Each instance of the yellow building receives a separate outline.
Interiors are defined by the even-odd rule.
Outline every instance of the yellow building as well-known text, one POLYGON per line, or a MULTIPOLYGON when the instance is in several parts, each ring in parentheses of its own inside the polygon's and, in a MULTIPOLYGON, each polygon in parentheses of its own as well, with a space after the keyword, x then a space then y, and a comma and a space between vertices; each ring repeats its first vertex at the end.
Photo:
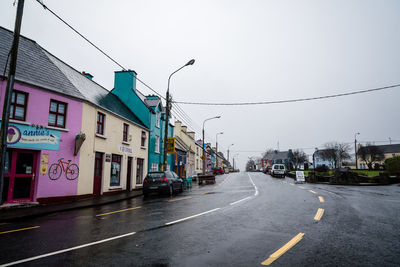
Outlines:
POLYGON ((186 154, 186 162, 185 167, 186 173, 186 177, 190 177, 196 174, 196 151, 195 151, 197 146, 195 142, 195 132, 189 131, 187 131, 187 127, 182 125, 182 121, 175 121, 174 133, 174 137, 180 142, 184 144, 184 145, 187 149, 186 154))
MULTIPOLYGON (((384 159, 381 161, 374 162, 373 164, 378 163, 376 164, 382 165, 387 158, 391 158, 396 156, 400 156, 400 144, 390 144, 388 145, 377 145, 376 147, 382 151, 384 155, 384 159)), ((364 160, 360 157, 360 153, 358 152, 357 161, 358 169, 368 169, 367 162, 363 161, 364 160)), ((363 147, 359 147, 359 150, 360 152, 360 149, 363 149, 363 147)))

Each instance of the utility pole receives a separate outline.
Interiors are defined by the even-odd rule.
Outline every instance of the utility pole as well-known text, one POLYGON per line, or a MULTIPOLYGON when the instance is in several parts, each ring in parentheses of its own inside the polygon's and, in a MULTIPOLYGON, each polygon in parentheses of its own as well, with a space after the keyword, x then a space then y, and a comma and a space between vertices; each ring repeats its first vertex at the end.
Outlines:
POLYGON ((7 149, 7 134, 9 121, 11 100, 12 91, 14 86, 18 49, 20 33, 21 26, 23 13, 24 4, 24 0, 19 0, 18 2, 16 18, 14 32, 14 37, 11 52, 10 64, 8 77, 6 90, 5 92, 2 119, 0 135, 1 156, 0 169, 0 206, 2 203, 2 198, 4 179, 5 168, 5 164, 7 149))
POLYGON ((356 136, 360 134, 359 131, 357 134, 356 132, 354 137, 355 141, 355 161, 356 167, 354 168, 358 169, 358 165, 357 152, 357 143, 356 136))

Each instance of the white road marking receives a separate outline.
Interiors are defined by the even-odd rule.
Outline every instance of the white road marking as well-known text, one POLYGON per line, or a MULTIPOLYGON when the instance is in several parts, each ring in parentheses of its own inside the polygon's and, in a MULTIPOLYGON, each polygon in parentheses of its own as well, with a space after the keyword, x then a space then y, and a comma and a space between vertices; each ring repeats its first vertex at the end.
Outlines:
POLYGON ((204 212, 194 215, 181 219, 174 221, 166 223, 164 224, 166 225, 170 225, 174 224, 187 220, 203 215, 219 210, 221 208, 218 208, 204 212))
POLYGON ((136 234, 136 232, 132 232, 130 233, 129 233, 113 237, 89 243, 78 246, 73 247, 61 250, 60 250, 45 254, 24 259, 4 264, 5 265, 0 265, 0 267, 3 267, 10 266, 27 262, 32 261, 43 258, 48 257, 59 254, 75 250, 83 248, 110 241, 122 238, 136 234))
POLYGON ((259 193, 259 192, 257 187, 253 181, 249 173, 247 173, 251 182, 253 185, 255 189, 255 194, 253 195, 257 196, 259 193))
POLYGON ((246 197, 246 198, 236 201, 232 203, 230 203, 230 205, 234 205, 241 202, 251 198, 252 197, 246 197))

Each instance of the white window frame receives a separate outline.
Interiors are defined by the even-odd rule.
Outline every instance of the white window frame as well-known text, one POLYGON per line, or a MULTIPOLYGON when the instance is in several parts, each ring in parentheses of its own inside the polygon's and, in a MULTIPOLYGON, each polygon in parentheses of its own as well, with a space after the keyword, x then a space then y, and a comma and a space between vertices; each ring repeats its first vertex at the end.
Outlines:
POLYGON ((152 163, 151 167, 151 171, 158 171, 158 163, 152 163))
POLYGON ((160 112, 157 111, 156 114, 156 127, 159 128, 160 128, 160 112))
POLYGON ((159 136, 155 136, 155 153, 160 153, 160 140, 159 136))

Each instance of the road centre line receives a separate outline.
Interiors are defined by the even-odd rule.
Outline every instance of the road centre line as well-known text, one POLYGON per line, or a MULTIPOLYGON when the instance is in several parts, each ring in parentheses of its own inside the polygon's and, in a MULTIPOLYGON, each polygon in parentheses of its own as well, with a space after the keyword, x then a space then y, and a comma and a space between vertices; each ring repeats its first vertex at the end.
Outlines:
POLYGON ((168 202, 174 202, 182 200, 190 199, 193 197, 188 196, 190 197, 184 197, 176 199, 168 200, 168 202))
POLYGON ((305 233, 300 233, 293 238, 287 243, 282 247, 269 256, 270 257, 261 263, 263 265, 269 265, 271 264, 285 253, 291 248, 295 245, 303 238, 304 234, 305 233))
POLYGON ((11 223, 0 223, 0 226, 9 224, 11 223))
POLYGON ((184 218, 170 222, 164 224, 168 226, 174 224, 181 222, 197 217, 210 213, 221 209, 219 208, 218 208, 204 212, 194 215, 184 218))
POLYGON ((319 208, 314 218, 314 220, 319 221, 322 217, 324 213, 324 209, 320 208, 319 208))
POLYGON ((307 189, 305 187, 301 186, 299 186, 299 188, 303 189, 307 189))
POLYGON ((124 212, 126 211, 135 210, 143 207, 141 206, 137 206, 139 207, 135 207, 121 210, 114 211, 106 213, 95 215, 98 216, 104 216, 116 213, 124 212))
POLYGON ((10 266, 27 262, 47 257, 71 251, 83 248, 110 241, 122 238, 136 234, 136 232, 132 232, 130 233, 129 233, 113 237, 93 242, 73 247, 61 250, 56 251, 49 253, 20 260, 4 264, 5 265, 0 265, 0 267, 3 267, 10 266))
POLYGON ((314 194, 316 194, 318 193, 312 190, 310 190, 308 191, 314 194))
POLYGON ((254 195, 257 196, 259 193, 258 189, 251 177, 249 173, 247 173, 249 178, 255 189, 255 191, 254 195))
POLYGON ((16 232, 28 230, 39 228, 41 226, 33 226, 35 227, 30 227, 18 229, 12 230, 1 232, 0 233, 0 234, 4 234, 16 232))
POLYGON ((325 202, 323 197, 322 196, 318 196, 319 200, 321 203, 325 202))
POLYGON ((236 201, 232 203, 230 203, 230 205, 234 205, 246 200, 252 198, 250 197, 250 196, 243 199, 236 201))

